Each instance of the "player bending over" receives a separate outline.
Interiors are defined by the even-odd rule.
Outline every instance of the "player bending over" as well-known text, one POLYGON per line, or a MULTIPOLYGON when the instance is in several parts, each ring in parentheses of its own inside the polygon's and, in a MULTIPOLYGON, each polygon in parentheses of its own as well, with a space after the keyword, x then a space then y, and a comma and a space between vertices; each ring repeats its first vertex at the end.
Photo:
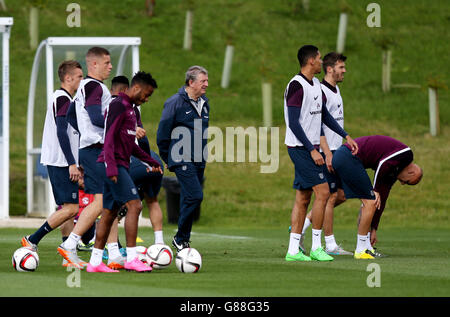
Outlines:
POLYGON ((359 150, 357 155, 352 155, 349 144, 344 144, 335 152, 332 162, 333 169, 341 179, 346 198, 360 198, 362 203, 359 221, 356 248, 354 254, 354 259, 374 259, 376 255, 373 248, 377 241, 377 231, 380 219, 385 207, 388 196, 393 185, 398 179, 401 184, 415 185, 420 182, 423 174, 422 170, 417 164, 413 163, 413 152, 408 146, 395 139, 388 136, 375 135, 356 138, 354 141, 358 144, 359 150), (373 185, 365 169, 370 168, 375 171, 373 185))

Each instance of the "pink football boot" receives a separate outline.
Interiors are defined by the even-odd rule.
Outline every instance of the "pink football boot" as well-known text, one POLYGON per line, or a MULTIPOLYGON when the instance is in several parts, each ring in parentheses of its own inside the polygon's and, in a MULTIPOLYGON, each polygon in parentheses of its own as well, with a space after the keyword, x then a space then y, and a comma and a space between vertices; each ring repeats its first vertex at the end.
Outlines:
POLYGON ((95 272, 108 273, 117 273, 120 271, 112 269, 111 269, 102 262, 100 265, 96 266, 94 266, 89 263, 88 264, 86 270, 87 272, 91 273, 95 272))
POLYGON ((152 267, 149 266, 138 259, 138 257, 136 257, 133 261, 127 262, 125 260, 124 267, 127 271, 146 272, 150 272, 152 271, 152 267))

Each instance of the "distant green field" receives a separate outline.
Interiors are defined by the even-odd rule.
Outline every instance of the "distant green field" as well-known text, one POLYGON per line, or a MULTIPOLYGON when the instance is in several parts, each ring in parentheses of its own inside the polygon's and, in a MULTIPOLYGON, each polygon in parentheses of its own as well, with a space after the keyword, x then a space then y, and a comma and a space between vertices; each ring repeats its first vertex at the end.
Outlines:
MULTIPOLYGON (((204 262, 201 271, 196 275, 180 274, 175 266, 146 275, 122 272, 115 276, 81 273, 81 288, 69 288, 65 282, 70 274, 60 265, 61 259, 55 250, 61 239, 57 229, 41 242, 39 252, 41 263, 38 271, 31 273, 13 272, 10 255, 19 247, 20 238, 34 230, 22 229, 0 229, 0 296, 57 296, 248 297, 444 297, 450 294, 449 250, 450 170, 450 94, 448 89, 439 89, 441 135, 432 138, 429 132, 427 81, 431 78, 438 79, 446 86, 450 86, 448 67, 450 63, 450 3, 446 0, 380 0, 382 28, 369 28, 366 24, 368 0, 334 0, 312 1, 309 13, 302 12, 300 0, 185 0, 158 1, 154 18, 145 15, 145 1, 77 0, 81 7, 81 28, 69 28, 66 24, 68 2, 57 0, 42 1, 46 5, 40 9, 39 40, 52 36, 141 36, 140 65, 157 79, 159 87, 142 110, 142 117, 153 149, 157 149, 155 135, 164 101, 183 85, 186 68, 198 63, 209 70, 210 125, 225 131, 226 127, 258 127, 262 125, 261 82, 271 82, 273 92, 273 126, 279 127, 279 167, 276 173, 260 174, 260 163, 209 163, 205 171, 206 181, 200 219, 193 227, 192 245, 202 253, 204 262), (416 161, 424 170, 423 180, 415 187, 394 185, 382 217, 378 234, 380 251, 390 256, 376 261, 381 271, 381 287, 367 287, 368 262, 355 260, 351 257, 340 256, 330 263, 288 263, 284 261, 288 240, 288 228, 295 195, 292 186, 294 171, 284 143, 283 92, 288 82, 299 70, 296 54, 302 44, 316 44, 323 55, 335 49, 339 14, 343 6, 350 9, 345 54, 348 58, 346 79, 340 86, 345 106, 345 129, 354 137, 375 134, 391 135, 411 147, 416 161), (414 84, 421 88, 393 88, 388 94, 381 91, 381 48, 375 42, 382 37, 392 37, 392 84, 414 84), (228 43, 235 46, 230 86, 227 90, 220 87, 225 48, 228 43), (191 51, 182 50, 185 16, 190 2, 194 10, 193 47, 191 51)), ((10 212, 13 216, 26 214, 26 112, 30 74, 35 51, 29 48, 28 10, 23 1, 7 1, 8 12, 0 11, 0 15, 14 17, 11 36, 10 77, 11 102, 10 119, 11 169, 10 212)), ((355 223, 360 201, 350 200, 335 210, 335 227, 336 240, 349 250, 355 247, 355 223)), ((165 217, 164 224, 165 241, 170 242, 176 226, 167 224, 164 189, 159 197, 165 217)), ((141 228, 139 234, 149 245, 153 234, 149 228, 141 228)), ((79 253, 87 261, 89 253, 79 253)))
MULTIPOLYGON (((0 279, 4 286, 0 290, 0 296, 70 296, 112 296, 133 297, 137 296, 160 297, 432 297, 448 296, 450 292, 449 250, 450 234, 448 230, 440 230, 393 228, 379 232, 379 250, 390 256, 372 261, 356 261, 350 256, 336 256, 333 262, 325 263, 313 262, 309 263, 285 262, 284 257, 287 250, 288 237, 287 228, 279 229, 226 229, 214 230, 199 226, 192 236, 192 246, 199 250, 203 258, 203 266, 198 274, 184 274, 179 272, 174 264, 164 270, 155 270, 149 274, 141 274, 122 271, 116 275, 80 273, 80 288, 71 288, 65 283, 71 273, 61 266, 61 258, 55 251, 61 239, 57 230, 42 240, 39 246, 40 265, 37 271, 32 273, 16 273, 11 266, 11 255, 20 245, 20 237, 31 230, 1 229, 0 247, 2 254, 0 261, 0 279), (380 271, 380 287, 368 287, 367 281, 373 270, 367 271, 368 263, 378 263, 380 271)), ((355 230, 336 230, 336 236, 346 249, 353 250, 355 243, 355 230)), ((141 245, 151 244, 153 234, 150 228, 142 228, 138 235, 148 242, 141 245)), ((165 226, 165 241, 169 242, 173 234, 174 226, 165 226)), ((90 252, 78 252, 82 258, 88 260, 90 252)))
MULTIPOLYGON (((221 128, 243 126, 262 126, 261 82, 272 82, 274 126, 279 127, 280 163, 278 172, 273 174, 259 174, 259 163, 211 163, 206 170, 205 198, 201 223, 212 225, 251 223, 257 225, 286 224, 293 201, 293 168, 284 145, 283 92, 290 78, 299 71, 296 53, 301 44, 316 44, 323 54, 336 48, 337 25, 342 5, 350 9, 345 53, 348 57, 345 81, 340 85, 345 105, 345 128, 354 137, 372 134, 385 134, 400 139, 414 150, 416 160, 425 171, 423 182, 415 188, 394 188, 382 221, 402 225, 405 218, 419 225, 424 219, 427 226, 448 224, 450 173, 450 161, 445 159, 450 153, 450 124, 449 90, 439 90, 442 134, 435 138, 430 137, 428 126, 428 99, 426 85, 429 76, 434 76, 450 86, 448 67, 450 63, 449 2, 444 0, 429 1, 423 0, 406 1, 401 0, 375 1, 381 5, 381 28, 370 28, 366 25, 368 1, 353 0, 339 1, 334 0, 312 1, 308 14, 301 9, 301 0, 228 0, 158 1, 153 19, 146 16, 144 1, 78 0, 81 7, 81 28, 69 28, 66 24, 66 1, 48 0, 40 11, 39 40, 54 36, 141 36, 140 59, 141 68, 152 73, 158 82, 158 88, 142 111, 143 121, 155 150, 155 135, 163 104, 183 83, 183 74, 190 65, 201 64, 209 70, 210 85, 207 93, 211 104, 210 124, 221 128), (421 89, 394 88, 388 94, 381 91, 381 48, 375 44, 376 40, 385 36, 393 38, 392 84, 406 83, 420 85, 421 89), (230 86, 227 90, 220 87, 225 47, 231 42, 235 47, 230 86), (193 51, 182 50, 185 16, 189 3, 194 4, 193 51)), ((31 68, 35 51, 29 48, 27 1, 7 1, 8 11, 0 11, 0 15, 14 17, 11 38, 10 84, 11 94, 11 167, 10 214, 17 215, 26 214, 26 109, 31 68)), ((354 207, 350 203, 341 207, 342 225, 354 220, 354 207)))

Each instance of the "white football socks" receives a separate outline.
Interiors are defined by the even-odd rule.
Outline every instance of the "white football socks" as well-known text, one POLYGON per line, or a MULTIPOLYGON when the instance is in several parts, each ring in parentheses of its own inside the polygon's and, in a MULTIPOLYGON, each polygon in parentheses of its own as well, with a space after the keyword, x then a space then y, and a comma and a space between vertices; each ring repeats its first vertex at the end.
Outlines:
POLYGON ((311 224, 311 220, 310 219, 306 217, 304 223, 304 225, 302 231, 302 235, 305 234, 306 231, 311 224))
POLYGON ((290 233, 290 238, 288 252, 290 255, 294 255, 298 253, 299 251, 299 246, 301 235, 302 234, 294 233, 290 233))
POLYGON ((126 247, 127 257, 127 262, 132 262, 137 256, 137 254, 136 247, 126 247))
POLYGON ((103 253, 103 249, 101 249, 93 248, 91 254, 90 261, 89 263, 93 266, 97 266, 101 264, 102 262, 103 253))
POLYGON ((334 235, 324 236, 326 247, 327 250, 333 250, 337 248, 338 246, 335 240, 335 239, 334 235))
MULTIPOLYGON (((359 253, 367 249, 367 242, 368 238, 367 235, 363 235, 357 234, 357 244, 355 252, 358 253, 359 253)), ((370 244, 370 241, 369 242, 370 244)))
POLYGON ((64 248, 69 250, 73 250, 76 249, 77 245, 81 238, 82 237, 78 235, 72 232, 71 232, 69 236, 63 244, 64 248))
POLYGON ((109 243, 107 244, 108 252, 108 257, 111 259, 115 259, 122 256, 119 250, 118 244, 117 242, 115 243, 109 243))
POLYGON ((155 231, 154 234, 155 240, 155 244, 164 244, 163 235, 163 231, 155 231))
POLYGON ((318 248, 322 247, 321 246, 321 234, 322 230, 320 229, 312 229, 312 243, 311 250, 314 251, 318 248))

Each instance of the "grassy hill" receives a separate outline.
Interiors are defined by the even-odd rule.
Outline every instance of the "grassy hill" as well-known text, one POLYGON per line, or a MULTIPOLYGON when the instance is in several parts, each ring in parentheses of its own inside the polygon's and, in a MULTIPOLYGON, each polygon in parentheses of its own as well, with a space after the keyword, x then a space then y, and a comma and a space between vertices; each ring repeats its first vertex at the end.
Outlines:
MULTIPOLYGON (((98 1, 77 0, 81 7, 81 28, 69 28, 66 24, 68 1, 48 0, 40 11, 39 40, 52 36, 139 36, 143 39, 140 51, 141 68, 152 73, 160 86, 143 110, 143 120, 153 142, 163 104, 183 83, 184 73, 189 66, 199 64, 209 69, 210 86, 207 94, 211 103, 211 126, 225 127, 262 125, 261 83, 267 81, 273 84, 273 110, 274 126, 280 126, 280 163, 278 173, 261 175, 258 163, 210 163, 206 173, 205 196, 199 225, 240 225, 288 226, 294 195, 292 188, 293 168, 284 145, 283 92, 290 78, 300 70, 295 55, 302 44, 315 44, 323 54, 335 49, 339 14, 342 7, 350 9, 346 48, 348 71, 344 82, 340 85, 346 109, 346 130, 354 137, 372 134, 385 134, 398 138, 413 149, 417 163, 423 167, 425 175, 421 184, 411 189, 395 184, 382 223, 402 226, 407 219, 412 225, 448 226, 450 167, 448 157, 450 153, 450 115, 448 90, 439 90, 441 135, 433 139, 429 134, 427 81, 431 76, 449 86, 450 6, 446 0, 377 1, 381 7, 381 28, 369 28, 366 23, 368 1, 355 0, 339 1, 334 0, 312 1, 309 13, 303 12, 300 0, 227 0, 157 1, 155 18, 146 17, 144 0, 98 1), (381 48, 375 43, 386 36, 393 39, 392 84, 416 84, 423 88, 393 88, 388 94, 381 91, 381 48), (228 43, 236 46, 230 88, 223 90, 220 86, 225 48, 228 43), (192 51, 182 51, 185 13, 190 6, 194 9, 193 46, 192 51)), ((11 39, 10 85, 11 89, 11 214, 24 214, 26 210, 26 111, 29 81, 34 52, 29 47, 27 8, 18 1, 7 1, 8 11, 0 14, 14 17, 11 39)), ((338 208, 336 223, 343 226, 354 226, 358 202, 351 201, 338 208)))

